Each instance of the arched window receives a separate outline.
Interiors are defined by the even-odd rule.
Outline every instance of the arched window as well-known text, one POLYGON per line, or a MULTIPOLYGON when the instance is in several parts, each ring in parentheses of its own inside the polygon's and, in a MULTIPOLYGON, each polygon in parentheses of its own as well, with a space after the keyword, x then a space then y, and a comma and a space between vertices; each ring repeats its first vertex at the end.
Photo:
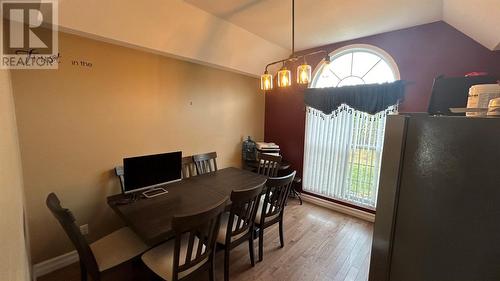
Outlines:
MULTIPOLYGON (((346 105, 342 105, 336 112, 328 115, 312 108, 307 108, 304 153, 303 188, 307 192, 365 208, 375 209, 378 192, 378 185, 385 128, 386 114, 391 111, 395 111, 396 106, 390 108, 385 112, 372 115, 355 110, 346 105)), ((391 82, 399 79, 399 73, 396 64, 389 54, 377 47, 366 45, 352 45, 335 51, 330 54, 330 63, 322 62, 316 67, 310 87, 320 88, 325 87, 336 87, 391 82)))
POLYGON ((399 71, 392 57, 383 50, 371 45, 351 45, 335 51, 330 54, 331 62, 327 64, 323 62, 318 66, 314 72, 314 77, 310 86, 314 88, 333 87, 337 87, 353 85, 392 82, 399 79, 399 71))

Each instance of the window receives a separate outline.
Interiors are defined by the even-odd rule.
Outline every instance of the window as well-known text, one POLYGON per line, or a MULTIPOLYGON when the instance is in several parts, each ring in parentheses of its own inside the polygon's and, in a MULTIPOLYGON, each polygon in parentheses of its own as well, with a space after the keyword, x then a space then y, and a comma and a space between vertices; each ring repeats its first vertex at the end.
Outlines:
MULTIPOLYGON (((308 192, 366 208, 375 209, 377 194, 386 117, 387 113, 396 110, 396 106, 390 108, 386 111, 373 115, 354 110, 346 105, 342 106, 330 115, 326 115, 321 112, 311 108, 307 108, 306 121, 304 167, 304 190, 308 192)), ((400 78, 396 65, 390 56, 383 51, 372 46, 358 45, 341 49, 331 54, 331 64, 322 63, 318 66, 315 72, 311 87, 339 87, 353 85, 392 82, 400 78)))
POLYGON ((398 77, 397 68, 391 57, 383 51, 372 46, 358 45, 358 47, 350 47, 337 51, 331 58, 332 62, 330 64, 322 63, 316 71, 311 86, 315 88, 332 87, 339 87, 352 85, 378 83, 391 82, 395 81, 398 77))

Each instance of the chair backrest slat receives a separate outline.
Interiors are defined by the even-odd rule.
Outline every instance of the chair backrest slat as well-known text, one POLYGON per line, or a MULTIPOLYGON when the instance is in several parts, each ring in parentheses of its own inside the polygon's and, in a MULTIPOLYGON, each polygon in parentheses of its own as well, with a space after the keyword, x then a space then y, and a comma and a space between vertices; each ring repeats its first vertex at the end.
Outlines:
POLYGON ((187 156, 182 158, 182 178, 184 179, 192 177, 197 175, 197 171, 195 163, 192 156, 187 156))
POLYGON ((202 262, 208 261, 212 256, 215 250, 216 238, 219 228, 221 215, 225 208, 227 202, 227 198, 225 198, 211 207, 195 214, 183 215, 175 215, 172 221, 172 228, 175 233, 175 238, 173 276, 174 281, 178 280, 179 274, 186 271, 202 262), (187 243, 185 249, 187 249, 186 255, 183 261, 180 260, 181 254, 181 243, 187 243), (184 239, 187 235, 188 239, 184 239))
POLYGON ((254 223, 259 201, 260 200, 262 191, 264 187, 264 182, 251 188, 243 190, 233 190, 231 194, 231 201, 232 203, 226 233, 226 245, 229 245, 231 238, 251 230, 254 223))
POLYGON ((292 173, 286 176, 282 177, 268 178, 265 188, 265 194, 262 211, 261 218, 261 223, 262 225, 267 217, 273 217, 280 214, 284 208, 296 173, 294 170, 292 173))
POLYGON ((197 246, 196 256, 198 257, 201 256, 203 248, 203 244, 204 245, 207 243, 206 238, 206 236, 204 235, 199 235, 199 242, 197 246))
POLYGON ((282 158, 281 156, 267 154, 265 153, 259 153, 257 156, 258 164, 257 173, 263 175, 270 177, 276 177, 281 164, 282 158))
POLYGON ((193 247, 195 239, 195 235, 196 236, 194 232, 190 232, 189 235, 188 244, 185 261, 184 260, 184 264, 188 264, 191 260, 192 256, 193 247))
POLYGON ((210 173, 218 170, 217 165, 216 159, 217 157, 217 153, 215 152, 210 152, 210 153, 194 155, 193 158, 193 162, 194 160, 196 166, 196 170, 199 175, 202 174, 210 173))
POLYGON ((78 253, 80 260, 91 277, 95 281, 100 281, 100 274, 95 257, 87 241, 80 231, 75 222, 75 219, 71 211, 62 207, 58 198, 55 193, 50 193, 46 200, 46 205, 63 228, 66 234, 72 242, 78 253))

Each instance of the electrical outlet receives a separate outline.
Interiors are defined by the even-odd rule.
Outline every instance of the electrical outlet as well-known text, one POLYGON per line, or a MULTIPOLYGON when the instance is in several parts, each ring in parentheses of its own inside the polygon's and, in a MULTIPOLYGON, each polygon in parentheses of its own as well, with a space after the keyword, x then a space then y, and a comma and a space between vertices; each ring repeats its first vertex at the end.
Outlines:
POLYGON ((80 231, 82 235, 88 235, 89 233, 89 228, 88 224, 84 224, 86 225, 81 225, 80 227, 80 231))

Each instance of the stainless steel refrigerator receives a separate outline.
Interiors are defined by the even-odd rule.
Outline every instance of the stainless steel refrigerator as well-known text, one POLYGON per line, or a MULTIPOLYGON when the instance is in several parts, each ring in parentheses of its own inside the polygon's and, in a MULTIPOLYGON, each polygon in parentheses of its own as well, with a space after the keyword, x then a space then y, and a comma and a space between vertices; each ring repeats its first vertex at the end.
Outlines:
POLYGON ((500 281, 500 118, 433 117, 422 114, 389 116, 387 122, 374 230, 369 281, 500 281))

